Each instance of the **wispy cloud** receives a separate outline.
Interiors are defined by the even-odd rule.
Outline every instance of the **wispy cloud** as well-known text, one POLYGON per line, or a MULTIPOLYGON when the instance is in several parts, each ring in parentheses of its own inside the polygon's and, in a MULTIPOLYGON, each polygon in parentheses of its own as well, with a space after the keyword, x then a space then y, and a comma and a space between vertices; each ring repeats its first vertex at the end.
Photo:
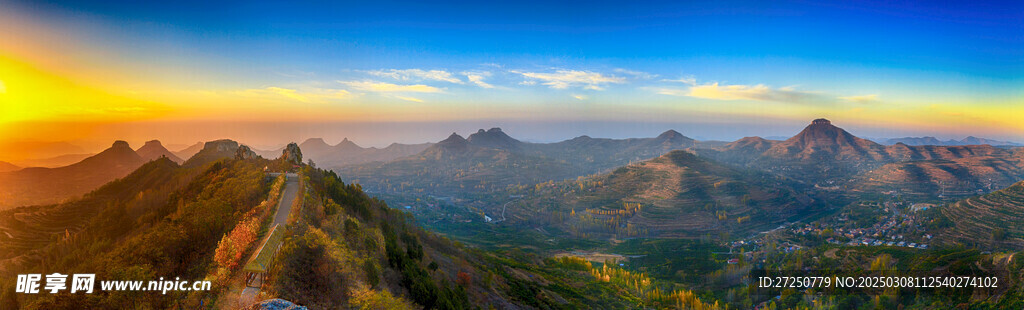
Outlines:
POLYGON ((793 86, 788 87, 774 88, 762 84, 752 85, 721 85, 717 83, 712 83, 692 86, 687 90, 664 88, 656 89, 656 92, 660 94, 678 96, 686 96, 698 98, 720 100, 750 100, 795 103, 806 103, 827 100, 822 94, 818 92, 796 90, 793 86))
POLYGON ((663 79, 662 81, 668 82, 672 82, 681 83, 693 86, 697 85, 696 84, 696 78, 692 76, 686 76, 676 79, 663 79))
POLYGON ((687 89, 662 88, 661 88, 651 88, 655 93, 664 95, 675 96, 688 96, 689 94, 689 90, 687 89))
POLYGON ((467 71, 462 73, 471 83, 475 84, 480 87, 485 88, 495 88, 495 86, 488 83, 484 81, 484 79, 491 76, 491 73, 486 71, 481 71, 473 72, 467 71))
POLYGON ((573 94, 572 97, 578 100, 585 100, 589 98, 585 96, 580 94, 573 94))
POLYGON ((425 101, 423 100, 418 98, 406 96, 402 96, 397 95, 393 96, 398 99, 409 101, 413 102, 422 103, 425 101))
MULTIPOLYGON (((580 87, 591 90, 604 90, 605 85, 610 84, 619 84, 627 82, 625 78, 588 71, 570 70, 556 70, 554 73, 511 71, 513 73, 519 74, 529 79, 538 81, 542 84, 554 89, 566 89, 572 87, 580 87)), ((532 85, 528 83, 524 85, 532 85)))
POLYGON ((868 95, 852 96, 838 97, 838 99, 845 101, 857 103, 872 103, 878 101, 878 94, 870 94, 868 95))
POLYGON ((658 75, 645 72, 637 71, 630 70, 622 68, 617 68, 612 71, 622 74, 632 76, 637 79, 653 79, 659 76, 658 75))
POLYGON ((440 89, 432 86, 420 84, 406 85, 402 85, 383 82, 379 82, 367 80, 361 81, 337 81, 340 83, 361 91, 384 93, 439 93, 444 92, 440 89))
POLYGON ((384 77, 402 81, 417 81, 428 80, 449 82, 450 83, 463 84, 463 81, 455 77, 452 73, 442 70, 403 69, 387 69, 383 70, 366 71, 368 74, 379 77, 384 77))

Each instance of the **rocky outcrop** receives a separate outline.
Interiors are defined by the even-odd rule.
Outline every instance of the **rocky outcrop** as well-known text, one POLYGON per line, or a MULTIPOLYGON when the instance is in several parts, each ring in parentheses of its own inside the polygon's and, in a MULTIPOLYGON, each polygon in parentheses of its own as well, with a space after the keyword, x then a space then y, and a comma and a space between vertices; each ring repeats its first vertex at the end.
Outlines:
POLYGON ((249 159, 253 159, 258 157, 258 156, 252 149, 245 145, 240 145, 237 149, 235 153, 235 159, 243 159, 241 160, 249 159))
POLYGON ((244 308, 244 310, 305 310, 309 308, 303 306, 297 305, 289 301, 281 299, 268 299, 254 304, 244 308))
POLYGON ((292 142, 287 145, 282 152, 281 158, 287 162, 291 163, 295 165, 302 165, 302 155, 300 147, 296 143, 292 142))

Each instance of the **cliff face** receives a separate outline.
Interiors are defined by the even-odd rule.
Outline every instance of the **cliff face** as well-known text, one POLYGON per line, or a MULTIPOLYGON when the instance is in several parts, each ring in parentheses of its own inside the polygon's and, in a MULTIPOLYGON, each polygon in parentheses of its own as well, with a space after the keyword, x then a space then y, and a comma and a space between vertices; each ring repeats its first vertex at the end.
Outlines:
POLYGON ((281 157, 283 159, 287 162, 297 165, 302 164, 302 153, 298 145, 294 142, 288 144, 283 151, 281 157))

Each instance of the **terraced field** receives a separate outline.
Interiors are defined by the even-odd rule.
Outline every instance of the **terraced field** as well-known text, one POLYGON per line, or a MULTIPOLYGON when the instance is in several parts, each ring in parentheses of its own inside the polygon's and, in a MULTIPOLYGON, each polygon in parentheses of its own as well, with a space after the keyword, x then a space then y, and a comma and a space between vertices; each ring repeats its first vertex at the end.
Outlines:
POLYGON ((892 163, 871 171, 859 177, 854 187, 859 190, 878 192, 898 189, 905 194, 930 197, 941 194, 945 196, 967 196, 977 194, 979 190, 986 192, 1003 188, 1024 179, 1024 163, 1013 157, 993 157, 983 156, 960 158, 949 160, 929 160, 892 163))
POLYGON ((1006 247, 1018 249, 1024 248, 1024 182, 1019 182, 1005 189, 988 194, 963 200, 943 209, 943 214, 953 222, 953 227, 943 234, 941 240, 946 241, 997 247, 1006 247))

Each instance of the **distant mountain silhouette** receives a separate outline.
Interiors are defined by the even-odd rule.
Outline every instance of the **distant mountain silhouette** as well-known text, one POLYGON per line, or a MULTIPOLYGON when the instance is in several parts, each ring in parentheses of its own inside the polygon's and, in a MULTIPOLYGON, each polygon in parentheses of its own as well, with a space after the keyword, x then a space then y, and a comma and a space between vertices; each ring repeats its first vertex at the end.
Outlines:
POLYGON ((934 137, 927 136, 925 137, 909 137, 889 139, 884 142, 889 145, 894 145, 900 143, 912 146, 923 146, 925 145, 940 146, 981 145, 1004 146, 1024 146, 1024 145, 1018 143, 981 138, 970 136, 960 140, 940 140, 934 137))
POLYGON ((184 149, 172 153, 178 157, 182 159, 186 159, 190 158, 204 148, 204 142, 196 142, 196 143, 184 149))
POLYGON ((170 159, 176 163, 181 164, 183 160, 165 148, 163 146, 159 140, 146 141, 145 145, 136 150, 140 157, 147 161, 155 160, 161 157, 166 157, 170 159))
POLYGON ((445 156, 461 155, 469 151, 471 146, 469 141, 456 133, 452 133, 449 137, 434 144, 419 154, 420 157, 434 158, 438 158, 445 156))
MULTIPOLYGON (((416 154, 429 147, 431 143, 417 144, 404 144, 394 143, 384 148, 378 148, 374 147, 364 148, 346 138, 334 146, 327 143, 321 138, 310 138, 299 144, 300 149, 302 150, 304 159, 312 159, 319 167, 334 168, 348 165, 382 161, 387 161, 416 154)), ((283 147, 275 150, 254 150, 259 154, 267 158, 275 158, 281 154, 283 147)))
POLYGON ((100 153, 68 166, 55 168, 47 168, 35 167, 0 174, 0 207, 8 207, 32 204, 41 204, 58 202, 65 199, 81 195, 94 189, 112 180, 126 175, 140 166, 147 161, 140 156, 124 141, 115 141, 111 147, 100 153))
POLYGON ((671 151, 695 147, 698 142, 671 129, 654 138, 611 139, 583 136, 556 143, 528 143, 513 138, 497 127, 487 130, 481 129, 465 138, 457 133, 452 134, 417 154, 381 163, 371 163, 342 167, 337 170, 348 178, 358 180, 368 189, 385 191, 415 188, 430 192, 454 194, 460 191, 487 191, 504 188, 508 186, 561 180, 603 172, 613 168, 663 155, 671 151), (407 186, 395 188, 392 181, 399 179, 407 186))
POLYGON ((91 156, 96 155, 96 153, 86 153, 82 154, 69 154, 45 158, 19 160, 15 164, 25 167, 45 167, 52 168, 65 166, 73 164, 91 156))
POLYGON ((482 129, 471 135, 466 139, 470 144, 478 146, 500 149, 518 149, 522 144, 522 142, 511 137, 506 134, 499 128, 495 127, 486 131, 482 129))
POLYGON ((6 172, 13 171, 21 169, 21 167, 19 167, 10 163, 2 161, 0 161, 0 172, 6 172))
POLYGON ((4 156, 2 159, 15 162, 30 159, 34 159, 49 158, 69 154, 83 154, 88 152, 79 146, 63 141, 54 142, 50 141, 0 141, 0 156, 4 156))
MULTIPOLYGON (((333 152, 334 148, 326 143, 322 138, 310 138, 298 145, 302 151, 304 155, 308 156, 312 154, 328 154, 333 152)), ((277 152, 279 154, 281 153, 277 152)))

